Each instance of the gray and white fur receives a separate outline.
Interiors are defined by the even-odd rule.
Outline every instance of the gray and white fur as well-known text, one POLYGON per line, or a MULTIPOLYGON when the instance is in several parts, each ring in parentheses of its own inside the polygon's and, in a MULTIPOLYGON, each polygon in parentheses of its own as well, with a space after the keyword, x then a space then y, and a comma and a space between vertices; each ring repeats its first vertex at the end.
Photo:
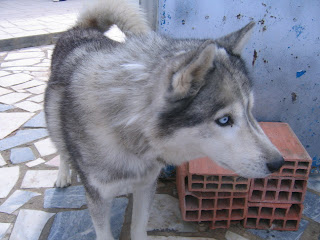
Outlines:
POLYGON ((86 189, 88 204, 98 239, 113 239, 109 223, 111 202, 114 197, 133 192, 133 211, 131 233, 131 240, 147 240, 146 228, 148 220, 148 211, 152 201, 158 175, 164 164, 180 164, 199 157, 208 156, 224 167, 232 170, 244 177, 264 177, 282 166, 283 158, 266 136, 252 115, 253 100, 252 83, 244 62, 240 55, 244 46, 249 39, 254 23, 250 23, 238 31, 216 40, 172 39, 158 34, 150 30, 143 14, 135 4, 124 0, 100 0, 88 7, 80 16, 76 25, 60 37, 53 52, 50 78, 45 96, 45 110, 48 129, 52 139, 61 155, 61 160, 56 187, 65 187, 70 184, 69 163, 77 171, 86 189), (122 43, 116 42, 102 35, 115 23, 126 35, 126 41, 122 43))

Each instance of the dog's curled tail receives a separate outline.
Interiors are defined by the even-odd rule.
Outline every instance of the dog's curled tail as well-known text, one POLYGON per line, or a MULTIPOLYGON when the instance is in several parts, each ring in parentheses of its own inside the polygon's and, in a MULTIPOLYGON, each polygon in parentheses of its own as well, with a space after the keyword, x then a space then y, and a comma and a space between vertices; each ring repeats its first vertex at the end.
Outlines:
POLYGON ((80 14, 77 21, 76 26, 84 28, 95 28, 103 32, 107 31, 112 25, 116 25, 125 33, 129 33, 137 35, 144 34, 151 30, 143 13, 137 4, 129 0, 96 0, 86 6, 85 10, 80 14))

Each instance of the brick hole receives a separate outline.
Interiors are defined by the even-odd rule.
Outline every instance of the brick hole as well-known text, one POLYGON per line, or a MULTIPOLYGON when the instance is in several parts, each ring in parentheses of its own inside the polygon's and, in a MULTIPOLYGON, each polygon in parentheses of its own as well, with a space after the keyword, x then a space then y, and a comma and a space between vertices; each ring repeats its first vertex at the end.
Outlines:
POLYGON ((202 192, 202 197, 207 198, 214 198, 216 195, 216 193, 214 192, 202 192))
POLYGON ((266 207, 262 207, 261 210, 261 214, 260 215, 264 217, 272 217, 272 210, 274 209, 266 207))
POLYGON ((295 162, 293 161, 288 161, 286 160, 283 166, 289 166, 294 167, 295 166, 295 162))
POLYGON ((288 174, 292 175, 294 173, 294 169, 283 169, 282 172, 284 174, 288 174))
POLYGON ((248 179, 243 177, 237 177, 236 180, 236 182, 248 182, 248 179))
POLYGON ((235 197, 243 197, 247 196, 247 193, 239 192, 234 192, 233 195, 235 197))
POLYGON ((207 176, 206 180, 209 181, 215 181, 215 182, 219 181, 219 176, 207 176))
POLYGON ((188 178, 187 175, 184 179, 185 186, 188 186, 188 178))
POLYGON ((300 192, 292 192, 291 200, 295 202, 299 202, 302 201, 302 193, 300 192))
POLYGON ((288 218, 295 218, 299 217, 301 210, 301 206, 297 204, 292 204, 292 205, 289 210, 288 213, 288 218))
POLYGON ((257 224, 257 218, 247 218, 246 226, 251 228, 255 228, 257 224))
POLYGON ((267 188, 270 189, 276 189, 278 184, 278 180, 276 179, 269 179, 267 183, 267 188))
POLYGON ((233 184, 221 184, 221 189, 226 190, 233 190, 233 184))
POLYGON ((262 199, 263 192, 262 191, 254 190, 252 193, 251 200, 254 201, 258 201, 262 199))
POLYGON ((243 218, 244 216, 244 210, 242 209, 233 209, 231 212, 231 218, 243 218))
POLYGON ((200 183, 192 183, 192 189, 203 189, 204 184, 200 183))
POLYGON ((269 228, 270 226, 270 224, 271 220, 269 219, 260 219, 259 222, 258 226, 264 228, 269 228))
POLYGON ((255 179, 254 182, 254 187, 257 188, 263 188, 264 186, 264 179, 255 179))
POLYGON ((217 210, 216 213, 216 218, 219 219, 225 219, 229 218, 229 210, 225 209, 221 210, 217 210))
POLYGON ((246 184, 236 184, 236 188, 235 186, 236 190, 243 191, 247 189, 248 185, 246 184))
POLYGON ((195 221, 199 220, 198 219, 198 211, 186 211, 186 220, 195 221))
POLYGON ((295 180, 294 185, 294 189, 297 190, 303 190, 304 189, 304 185, 305 181, 303 180, 295 180))
POLYGON ((231 193, 229 192, 218 192, 218 197, 230 197, 231 195, 231 193))
POLYGON ((214 225, 216 226, 214 227, 220 227, 221 228, 228 227, 228 221, 224 220, 225 221, 215 221, 214 225))
POLYGON ((298 221, 296 220, 287 220, 286 223, 286 228, 289 229, 295 229, 297 227, 298 221))
POLYGON ((298 162, 298 167, 303 167, 308 168, 309 166, 309 162, 298 162))
POLYGON ((297 175, 306 175, 307 173, 307 169, 297 169, 296 172, 297 175))
POLYGON ((222 181, 225 182, 233 182, 234 181, 234 177, 230 176, 222 176, 222 181))
POLYGON ((279 192, 279 195, 278 200, 281 201, 288 201, 289 199, 289 192, 288 192, 283 191, 279 192))
POLYGON ((246 199, 244 198, 234 198, 232 204, 232 208, 234 208, 245 207, 246 199))
POLYGON ((249 207, 248 210, 248 215, 251 216, 258 216, 259 214, 259 208, 257 207, 249 207))
POLYGON ((191 209, 198 209, 199 207, 199 200, 195 197, 190 195, 186 195, 185 198, 186 209, 190 210, 191 209))
POLYGON ((206 189, 218 189, 219 185, 217 184, 210 183, 206 184, 206 189))
POLYGON ((289 190, 291 188, 292 180, 286 179, 285 179, 281 180, 281 182, 280 189, 283 190, 289 190))
POLYGON ((275 217, 285 217, 286 213, 286 209, 282 208, 276 208, 274 214, 275 217))
POLYGON ((203 183, 204 179, 204 176, 200 175, 192 175, 192 181, 202 181, 203 183))
POLYGON ((221 209, 222 208, 229 208, 230 206, 230 199, 218 199, 217 206, 217 208, 221 209))
POLYGON ((231 220, 230 223, 233 224, 238 224, 242 222, 239 220, 231 220))
POLYGON ((204 221, 213 220, 213 211, 202 210, 201 213, 201 221, 204 221))
POLYGON ((284 226, 284 220, 273 220, 272 223, 272 228, 271 226, 272 230, 274 228, 283 228, 284 226))
POLYGON ((276 196, 276 192, 274 191, 267 191, 265 196, 265 200, 275 200, 276 196))
POLYGON ((213 199, 209 200, 211 199, 203 199, 202 202, 202 208, 205 209, 210 209, 214 208, 214 201, 213 199))

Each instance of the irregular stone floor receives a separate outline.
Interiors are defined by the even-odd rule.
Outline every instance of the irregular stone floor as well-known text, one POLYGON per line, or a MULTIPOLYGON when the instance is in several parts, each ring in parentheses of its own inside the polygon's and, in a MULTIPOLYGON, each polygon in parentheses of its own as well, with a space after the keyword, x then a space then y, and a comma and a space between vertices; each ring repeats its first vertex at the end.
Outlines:
MULTIPOLYGON (((88 240, 96 237, 87 208, 84 190, 75 173, 72 174, 72 186, 65 189, 54 189, 54 182, 57 175, 59 163, 59 157, 48 135, 44 118, 43 108, 44 94, 49 72, 50 60, 53 46, 43 46, 7 52, 0 52, 0 197, 0 239, 11 240, 29 240, 46 239, 55 240, 78 239, 88 240)), ((320 227, 320 175, 314 175, 309 182, 309 190, 306 196, 304 214, 299 231, 293 232, 246 230, 240 225, 233 226, 229 229, 210 230, 206 223, 187 223, 182 221, 180 213, 174 180, 160 180, 154 202, 148 227, 150 239, 226 239, 230 240, 253 239, 319 239, 320 227)), ((118 239, 130 239, 129 234, 132 206, 131 196, 123 196, 114 200, 112 210, 112 227, 113 235, 118 239)))

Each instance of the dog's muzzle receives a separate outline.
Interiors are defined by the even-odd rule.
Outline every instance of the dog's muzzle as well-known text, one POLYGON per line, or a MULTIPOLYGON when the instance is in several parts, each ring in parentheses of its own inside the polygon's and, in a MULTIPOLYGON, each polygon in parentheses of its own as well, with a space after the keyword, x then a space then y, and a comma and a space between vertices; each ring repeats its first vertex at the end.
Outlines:
POLYGON ((283 157, 281 155, 280 159, 272 161, 273 162, 267 163, 267 167, 270 172, 273 173, 280 169, 282 167, 285 162, 283 157))

